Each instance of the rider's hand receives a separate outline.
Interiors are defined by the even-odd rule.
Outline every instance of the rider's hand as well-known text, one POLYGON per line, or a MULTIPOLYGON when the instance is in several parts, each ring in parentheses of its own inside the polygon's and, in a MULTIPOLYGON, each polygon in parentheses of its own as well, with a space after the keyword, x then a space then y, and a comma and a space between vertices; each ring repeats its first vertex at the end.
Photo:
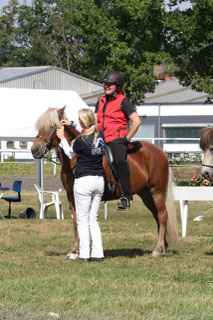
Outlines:
POLYGON ((61 129, 57 129, 56 133, 57 137, 61 140, 65 138, 64 132, 65 131, 61 129))
POLYGON ((127 136, 123 138, 117 138, 112 141, 117 144, 121 144, 128 145, 130 142, 129 138, 127 136))

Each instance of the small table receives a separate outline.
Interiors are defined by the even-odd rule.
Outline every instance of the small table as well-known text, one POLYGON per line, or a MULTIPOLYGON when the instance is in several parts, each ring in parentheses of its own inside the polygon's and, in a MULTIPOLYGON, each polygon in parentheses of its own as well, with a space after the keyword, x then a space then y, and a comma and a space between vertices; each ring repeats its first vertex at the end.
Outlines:
MULTIPOLYGON (((0 200, 1 198, 4 194, 5 190, 6 191, 11 189, 8 187, 2 187, 1 185, 0 190, 0 200)), ((5 218, 1 212, 0 210, 0 218, 5 219, 5 218)))

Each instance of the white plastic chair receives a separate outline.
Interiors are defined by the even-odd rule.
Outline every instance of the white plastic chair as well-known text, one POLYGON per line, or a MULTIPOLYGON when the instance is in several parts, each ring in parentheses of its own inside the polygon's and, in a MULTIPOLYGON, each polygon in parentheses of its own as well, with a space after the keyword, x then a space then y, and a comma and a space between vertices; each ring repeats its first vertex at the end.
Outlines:
POLYGON ((43 209, 42 206, 42 190, 39 185, 34 184, 34 186, 38 193, 39 198, 40 210, 40 214, 39 218, 42 219, 46 218, 47 210, 49 206, 54 205, 55 205, 56 212, 56 216, 58 220, 60 219, 64 219, 63 207, 61 202, 59 199, 59 194, 58 192, 48 191, 43 191, 43 194, 50 194, 52 198, 52 201, 50 202, 43 202, 43 209))

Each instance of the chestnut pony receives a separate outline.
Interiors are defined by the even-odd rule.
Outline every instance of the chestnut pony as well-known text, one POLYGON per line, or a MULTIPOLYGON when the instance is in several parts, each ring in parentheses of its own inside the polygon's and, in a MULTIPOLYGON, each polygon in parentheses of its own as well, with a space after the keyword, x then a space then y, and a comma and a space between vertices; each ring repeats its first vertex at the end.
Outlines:
POLYGON ((204 156, 202 166, 202 174, 205 178, 209 180, 212 178, 213 174, 213 128, 209 127, 207 127, 201 130, 202 134, 200 138, 200 146, 201 148, 204 152, 204 156))
MULTIPOLYGON (((178 235, 176 217, 172 187, 171 170, 170 170, 167 157, 163 151, 155 145, 144 141, 135 141, 130 144, 127 158, 130 166, 131 175, 130 180, 133 194, 137 194, 142 200, 148 209, 152 212, 153 216, 156 221, 158 230, 158 236, 157 245, 151 254, 155 257, 164 256, 168 245, 166 235, 168 232, 168 237, 174 244, 178 244, 178 235)), ((59 125, 60 120, 67 118, 64 113, 65 107, 60 109, 50 108, 44 113, 40 117, 37 121, 36 126, 38 133, 31 148, 32 154, 35 159, 42 159, 51 149, 55 148, 61 165, 61 179, 64 187, 67 193, 67 196, 73 216, 75 239, 74 247, 68 254, 69 259, 77 258, 79 241, 78 237, 76 216, 74 202, 73 193, 74 171, 75 171, 76 159, 70 160, 59 146, 60 142, 56 135, 56 130, 59 125)), ((80 134, 72 127, 65 126, 65 136, 69 143, 80 134)), ((103 163, 105 174, 105 179, 108 180, 111 174, 106 158, 104 156, 103 163)), ((114 195, 108 195, 108 200, 114 200, 120 198, 118 186, 114 195)))

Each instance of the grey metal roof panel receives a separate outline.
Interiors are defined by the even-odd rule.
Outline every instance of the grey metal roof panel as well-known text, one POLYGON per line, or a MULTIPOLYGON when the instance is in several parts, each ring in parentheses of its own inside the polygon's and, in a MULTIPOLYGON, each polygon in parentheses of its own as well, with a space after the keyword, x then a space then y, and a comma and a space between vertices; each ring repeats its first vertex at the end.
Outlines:
POLYGON ((144 102, 151 103, 166 103, 177 102, 181 103, 193 101, 200 101, 204 102, 207 98, 208 96, 206 93, 202 92, 197 92, 191 89, 191 87, 184 87, 180 85, 177 79, 172 79, 172 80, 161 82, 156 86, 154 93, 147 93, 145 96, 144 102))
POLYGON ((0 82, 4 82, 10 80, 11 80, 22 77, 32 74, 49 70, 53 68, 53 66, 42 66, 38 67, 20 67, 0 68, 0 82))
POLYGON ((83 80, 87 81, 91 83, 93 83, 100 86, 101 87, 103 87, 103 84, 90 79, 84 77, 74 73, 67 70, 62 69, 58 67, 54 67, 54 69, 60 70, 60 71, 68 74, 83 80))
POLYGON ((50 70, 55 69, 72 76, 100 86, 101 88, 102 86, 102 84, 97 82, 93 80, 88 79, 79 75, 66 70, 62 69, 58 67, 52 66, 43 66, 35 67, 37 66, 33 67, 22 67, 0 68, 0 83, 1 83, 17 79, 23 77, 35 74, 41 72, 45 72, 50 70))

